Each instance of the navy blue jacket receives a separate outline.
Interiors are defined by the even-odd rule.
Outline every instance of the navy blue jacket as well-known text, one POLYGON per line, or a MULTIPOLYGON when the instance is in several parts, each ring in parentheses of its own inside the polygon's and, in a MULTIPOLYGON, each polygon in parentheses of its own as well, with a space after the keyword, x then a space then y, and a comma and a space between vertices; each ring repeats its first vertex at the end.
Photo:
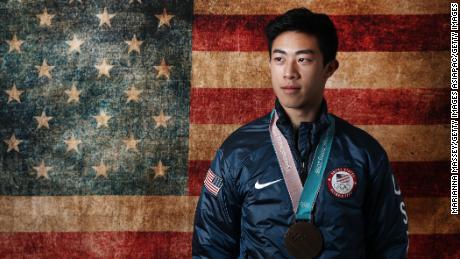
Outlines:
MULTIPOLYGON (((277 158, 269 134, 270 113, 266 115, 243 126, 228 137, 217 151, 210 168, 219 180, 215 186, 219 188, 216 195, 203 186, 196 210, 192 246, 193 258, 291 258, 283 244, 283 238, 289 226, 295 222, 295 215, 284 179, 264 188, 255 188, 256 184, 272 182, 283 178, 277 158)), ((336 258, 406 258, 408 246, 408 223, 401 192, 393 175, 386 152, 372 136, 335 116, 336 127, 330 155, 313 212, 312 221, 319 229, 324 239, 322 252, 317 258, 323 259, 336 258), (357 185, 349 197, 341 198, 334 195, 327 183, 328 176, 337 168, 347 168, 356 174, 357 185)), ((323 100, 321 111, 314 122, 301 124, 296 135, 289 119, 277 100, 275 107, 280 118, 276 124, 287 139, 302 181, 306 178, 315 148, 319 142, 319 138, 329 125, 326 102, 323 100)))

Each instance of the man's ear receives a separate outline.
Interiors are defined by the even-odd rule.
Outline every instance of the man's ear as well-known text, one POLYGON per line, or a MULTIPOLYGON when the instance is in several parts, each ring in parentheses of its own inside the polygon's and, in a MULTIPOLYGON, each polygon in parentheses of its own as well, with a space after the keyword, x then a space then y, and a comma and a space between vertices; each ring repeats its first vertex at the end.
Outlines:
POLYGON ((327 64, 325 69, 326 69, 325 73, 327 79, 328 78, 333 75, 333 73, 337 70, 339 66, 339 62, 335 59, 334 59, 327 64))

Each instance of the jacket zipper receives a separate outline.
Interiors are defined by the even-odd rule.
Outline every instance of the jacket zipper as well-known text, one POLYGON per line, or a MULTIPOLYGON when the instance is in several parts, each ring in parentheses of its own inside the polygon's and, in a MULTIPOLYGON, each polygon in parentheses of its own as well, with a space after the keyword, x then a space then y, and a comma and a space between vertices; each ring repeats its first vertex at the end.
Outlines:
POLYGON ((304 161, 306 160, 302 161, 301 168, 300 177, 303 185, 304 185, 308 176, 308 161, 304 161))

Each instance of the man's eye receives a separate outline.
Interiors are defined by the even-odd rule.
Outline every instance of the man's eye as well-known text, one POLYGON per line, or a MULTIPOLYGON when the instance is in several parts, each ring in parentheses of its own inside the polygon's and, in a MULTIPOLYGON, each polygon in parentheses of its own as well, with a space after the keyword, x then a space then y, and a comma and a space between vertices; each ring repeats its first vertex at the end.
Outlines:
POLYGON ((282 60, 282 58, 280 57, 276 57, 273 59, 277 62, 281 62, 282 60))
POLYGON ((303 58, 299 58, 299 62, 304 63, 309 63, 313 61, 312 59, 303 58))

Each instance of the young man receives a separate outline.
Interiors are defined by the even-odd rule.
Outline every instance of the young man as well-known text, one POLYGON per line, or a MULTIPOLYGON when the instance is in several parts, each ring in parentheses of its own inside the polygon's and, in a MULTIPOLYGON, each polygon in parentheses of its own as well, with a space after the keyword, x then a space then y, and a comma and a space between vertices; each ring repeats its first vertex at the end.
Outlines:
POLYGON ((408 234, 407 216, 399 187, 394 179, 386 153, 378 142, 368 134, 336 116, 328 114, 326 101, 323 97, 326 81, 339 67, 336 57, 338 42, 336 30, 328 16, 314 13, 304 8, 291 10, 270 22, 266 29, 270 56, 269 64, 273 88, 276 96, 275 107, 271 113, 240 128, 228 137, 219 149, 208 171, 196 210, 192 249, 193 257, 200 258, 373 258, 407 258, 408 234))

